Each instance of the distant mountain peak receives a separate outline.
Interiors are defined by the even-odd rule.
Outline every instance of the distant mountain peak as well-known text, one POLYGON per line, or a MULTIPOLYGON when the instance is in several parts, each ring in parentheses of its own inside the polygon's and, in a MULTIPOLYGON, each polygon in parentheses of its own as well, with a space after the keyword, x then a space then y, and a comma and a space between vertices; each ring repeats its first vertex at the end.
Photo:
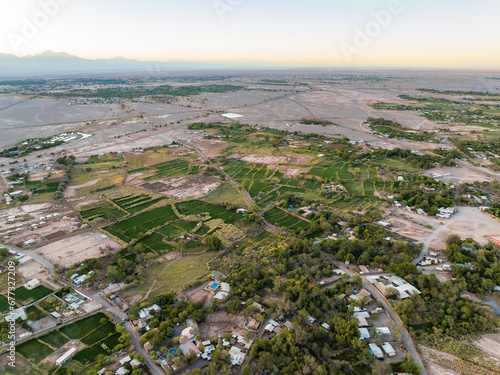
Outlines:
POLYGON ((76 56, 71 55, 65 52, 55 52, 51 50, 47 50, 43 52, 35 55, 33 56, 38 57, 68 57, 75 58, 76 56))

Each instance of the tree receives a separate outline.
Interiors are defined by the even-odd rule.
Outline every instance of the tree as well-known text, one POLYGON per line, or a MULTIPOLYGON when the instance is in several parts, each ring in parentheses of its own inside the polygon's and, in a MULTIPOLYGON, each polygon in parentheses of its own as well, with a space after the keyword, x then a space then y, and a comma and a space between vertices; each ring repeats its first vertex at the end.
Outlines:
POLYGON ((240 311, 242 306, 240 301, 238 300, 232 300, 227 303, 227 311, 231 313, 236 313, 240 311))
POLYGON ((215 236, 208 236, 205 241, 205 245, 207 246, 210 251, 218 251, 222 249, 222 245, 223 245, 222 241, 219 237, 215 236))

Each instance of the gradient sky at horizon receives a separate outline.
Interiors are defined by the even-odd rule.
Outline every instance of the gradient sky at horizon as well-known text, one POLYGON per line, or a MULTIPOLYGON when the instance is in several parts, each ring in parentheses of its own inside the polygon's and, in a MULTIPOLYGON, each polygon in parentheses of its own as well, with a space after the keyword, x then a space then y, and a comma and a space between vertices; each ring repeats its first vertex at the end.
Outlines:
POLYGON ((42 3, 58 3, 58 0, 0 0, 0 52, 21 56, 39 53, 46 50, 63 51, 85 58, 108 58, 118 56, 143 60, 178 60, 256 62, 295 65, 442 67, 500 68, 500 23, 497 19, 500 9, 499 0, 400 0, 401 13, 391 15, 391 20, 370 38, 368 47, 354 43, 358 28, 363 30, 375 20, 373 12, 386 11, 391 3, 398 0, 272 0, 203 0, 99 0, 65 0, 61 6, 35 34, 25 37, 22 26, 34 21, 42 8, 42 3), (343 51, 348 45, 357 51, 348 59, 343 51), (11 40, 25 38, 15 47, 11 40))

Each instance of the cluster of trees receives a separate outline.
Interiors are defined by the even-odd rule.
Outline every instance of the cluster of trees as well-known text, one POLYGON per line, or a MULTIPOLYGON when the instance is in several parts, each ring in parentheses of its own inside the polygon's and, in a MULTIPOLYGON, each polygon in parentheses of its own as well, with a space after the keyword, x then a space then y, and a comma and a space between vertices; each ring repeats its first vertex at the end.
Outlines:
POLYGON ((420 251, 419 247, 401 240, 395 241, 388 241, 384 239, 391 233, 380 227, 372 225, 358 226, 353 228, 354 234, 357 238, 352 240, 341 238, 337 240, 324 240, 321 244, 322 250, 332 255, 336 259, 362 265, 368 265, 385 268, 394 271, 398 269, 401 265, 411 261, 420 251))
POLYGON ((462 291, 460 287, 450 281, 441 284, 434 274, 425 275, 415 271, 405 277, 410 283, 420 290, 421 294, 412 297, 395 303, 395 310, 404 322, 415 335, 430 334, 442 334, 454 337, 461 337, 468 334, 473 334, 495 328, 497 319, 493 311, 489 308, 460 296, 462 291))
POLYGON ((242 89, 244 87, 232 85, 213 85, 191 86, 175 86, 163 85, 161 86, 146 86, 124 87, 101 88, 96 90, 86 89, 75 89, 64 92, 60 92, 50 93, 51 96, 58 98, 74 97, 93 98, 103 98, 107 99, 112 98, 120 98, 131 99, 154 95, 187 96, 197 95, 204 92, 217 93, 222 93, 230 91, 237 91, 242 89))
POLYGON ((418 187, 413 187, 415 188, 408 189, 403 193, 395 198, 397 200, 404 206, 414 207, 417 209, 423 209, 428 215, 433 216, 439 213, 439 208, 444 207, 454 207, 454 193, 452 190, 446 189, 441 190, 440 192, 436 191, 425 193, 418 187))
POLYGON ((396 148, 391 150, 383 149, 378 149, 372 152, 360 154, 357 158, 360 159, 374 159, 382 157, 385 158, 397 158, 403 160, 413 166, 424 169, 429 169, 435 167, 436 165, 447 166, 454 166, 455 164, 452 157, 453 153, 444 157, 431 155, 420 155, 412 153, 412 151, 407 149, 396 148))
POLYGON ((491 242, 482 247, 470 237, 462 241, 458 235, 452 235, 447 240, 447 246, 445 250, 445 254, 449 261, 460 264, 465 264, 465 266, 461 265, 454 265, 452 268, 452 274, 456 279, 456 283, 462 288, 472 292, 481 294, 490 293, 494 291, 495 286, 500 285, 500 247, 491 242))
POLYGON ((74 156, 72 156, 68 158, 65 156, 64 158, 60 158, 62 163, 61 164, 67 165, 66 170, 61 182, 59 184, 57 190, 54 194, 54 199, 58 200, 63 198, 64 196, 63 194, 70 182, 72 173, 73 171, 73 166, 75 162, 75 160, 74 156))
POLYGON ((368 118, 367 123, 371 126, 369 127, 378 134, 387 135, 388 138, 403 138, 417 141, 428 142, 437 142, 437 140, 434 136, 434 134, 426 131, 416 131, 409 128, 405 127, 398 123, 393 121, 380 118, 377 119, 373 118, 368 118))

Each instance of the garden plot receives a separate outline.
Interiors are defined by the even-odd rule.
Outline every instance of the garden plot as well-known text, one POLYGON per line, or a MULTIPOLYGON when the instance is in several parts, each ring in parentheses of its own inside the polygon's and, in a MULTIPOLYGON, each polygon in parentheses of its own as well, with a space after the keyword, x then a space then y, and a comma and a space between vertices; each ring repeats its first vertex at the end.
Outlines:
POLYGON ((128 243, 137 238, 142 233, 143 235, 152 229, 160 227, 167 223, 178 219, 178 218, 171 206, 164 206, 142 213, 106 227, 104 229, 124 241, 128 243))
POLYGON ((264 213, 264 217, 269 223, 273 224, 277 224, 286 229, 293 230, 299 230, 308 228, 311 225, 307 221, 299 218, 293 215, 287 213, 278 208, 274 208, 264 213))
POLYGON ((220 184, 220 179, 215 177, 203 176, 194 176, 190 177, 172 177, 160 179, 153 182, 144 183, 140 185, 143 188, 153 191, 158 194, 164 195, 180 199, 199 198, 209 193, 217 188, 220 184))
POLYGON ((228 224, 232 224, 241 218, 241 214, 237 214, 235 210, 229 210, 225 207, 197 200, 180 203, 176 205, 177 209, 181 215, 188 216, 210 216, 211 219, 221 219, 228 224))
POLYGON ((91 232, 81 233, 72 237, 63 239, 41 247, 34 251, 45 259, 54 264, 67 268, 71 267, 76 263, 80 263, 87 259, 99 258, 107 254, 120 247, 120 245, 101 232, 95 231, 91 232))

